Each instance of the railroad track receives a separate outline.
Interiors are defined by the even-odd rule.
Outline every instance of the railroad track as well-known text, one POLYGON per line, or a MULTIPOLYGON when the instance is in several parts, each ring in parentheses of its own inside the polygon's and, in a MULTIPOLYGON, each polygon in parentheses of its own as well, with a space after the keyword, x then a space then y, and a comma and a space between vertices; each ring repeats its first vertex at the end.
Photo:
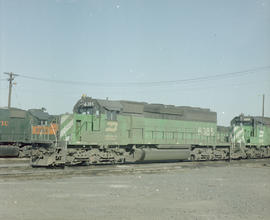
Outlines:
POLYGON ((241 160, 237 160, 229 162, 225 161, 215 161, 193 162, 183 162, 167 163, 135 164, 113 165, 82 166, 76 167, 69 167, 53 169, 43 168, 33 168, 27 163, 23 163, 19 161, 14 160, 12 164, 10 161, 7 163, 3 160, 0 161, 0 180, 11 179, 38 179, 61 178, 65 178, 65 177, 85 175, 90 176, 115 175, 134 174, 145 174, 183 171, 187 169, 194 169, 212 167, 237 166, 248 166, 253 168, 262 167, 270 167, 270 158, 266 159, 259 159, 241 160))

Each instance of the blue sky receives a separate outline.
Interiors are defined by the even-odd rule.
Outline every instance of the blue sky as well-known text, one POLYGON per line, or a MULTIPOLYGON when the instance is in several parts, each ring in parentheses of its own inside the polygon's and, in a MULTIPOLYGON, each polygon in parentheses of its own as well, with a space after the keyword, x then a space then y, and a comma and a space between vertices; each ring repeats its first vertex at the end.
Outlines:
MULTIPOLYGON (((14 72, 23 76, 94 83, 109 83, 169 81, 201 77, 247 70, 270 65, 270 0, 264 0, 161 0, 90 0, 86 1, 72 0, 41 1, 35 0, 0 0, 0 105, 7 106, 8 81, 3 80, 7 77, 1 72, 14 72)), ((262 94, 266 94, 265 107, 265 114, 270 117, 270 67, 230 78, 200 81, 192 83, 165 84, 161 86, 115 86, 111 87, 80 84, 53 83, 28 79, 23 77, 16 77, 12 98, 12 106, 27 109, 45 107, 50 113, 57 114, 71 111, 76 101, 84 94, 97 98, 119 99, 209 108, 218 112, 218 123, 227 126, 232 118, 241 113, 256 115, 261 115, 262 94)))

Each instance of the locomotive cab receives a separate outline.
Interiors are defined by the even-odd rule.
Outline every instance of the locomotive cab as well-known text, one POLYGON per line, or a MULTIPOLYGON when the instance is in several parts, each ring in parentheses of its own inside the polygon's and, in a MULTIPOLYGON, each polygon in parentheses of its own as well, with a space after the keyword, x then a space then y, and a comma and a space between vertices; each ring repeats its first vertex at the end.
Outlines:
POLYGON ((254 124, 254 120, 253 118, 249 116, 244 116, 242 113, 241 115, 234 118, 231 122, 233 139, 233 142, 240 144, 249 143, 251 142, 251 137, 254 137, 255 133, 254 124))
POLYGON ((231 121, 232 133, 232 147, 239 153, 238 157, 246 158, 257 158, 264 157, 269 154, 269 144, 270 118, 257 116, 245 116, 242 114, 236 117, 231 121))

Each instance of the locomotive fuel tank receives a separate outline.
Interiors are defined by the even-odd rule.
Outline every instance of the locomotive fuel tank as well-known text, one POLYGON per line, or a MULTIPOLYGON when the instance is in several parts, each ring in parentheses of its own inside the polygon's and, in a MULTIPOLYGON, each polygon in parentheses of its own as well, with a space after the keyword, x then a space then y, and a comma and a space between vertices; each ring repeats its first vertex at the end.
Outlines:
POLYGON ((190 150, 186 149, 180 150, 182 149, 152 149, 148 148, 150 149, 141 149, 142 155, 142 156, 138 162, 147 162, 166 161, 173 161, 188 160, 190 156, 190 150))
POLYGON ((5 145, 1 145, 0 148, 0 156, 3 157, 18 157, 20 152, 19 151, 19 147, 15 146, 5 145))
POLYGON ((157 148, 143 148, 137 149, 135 150, 136 154, 136 157, 135 162, 149 162, 168 161, 175 161, 188 160, 190 157, 190 146, 176 145, 158 145, 157 148))

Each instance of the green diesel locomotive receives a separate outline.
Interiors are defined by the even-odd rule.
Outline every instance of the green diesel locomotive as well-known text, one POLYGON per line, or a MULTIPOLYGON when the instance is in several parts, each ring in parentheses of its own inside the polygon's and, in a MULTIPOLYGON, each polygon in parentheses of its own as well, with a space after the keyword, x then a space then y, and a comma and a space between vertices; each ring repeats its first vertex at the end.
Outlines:
POLYGON ((266 117, 259 117, 245 116, 242 114, 234 118, 231 122, 231 147, 233 151, 232 158, 259 158, 268 157, 270 152, 270 118, 266 117))
POLYGON ((46 112, 42 109, 36 109, 24 110, 16 108, 0 108, 0 157, 18 157, 30 156, 31 147, 34 143, 37 147, 56 140, 56 131, 54 136, 52 132, 47 132, 46 131, 51 131, 53 125, 53 128, 57 129, 56 125, 52 123, 53 116, 51 116, 46 112))
POLYGON ((243 122, 247 119, 243 116, 233 119, 231 127, 225 127, 217 126, 217 113, 206 109, 182 106, 178 106, 157 104, 149 104, 144 102, 118 101, 104 100, 83 96, 76 104, 73 110, 73 114, 66 114, 60 115, 57 119, 59 130, 54 141, 49 145, 32 147, 32 166, 56 166, 86 164, 111 164, 115 163, 136 162, 171 161, 188 160, 221 160, 243 158, 258 158, 270 156, 270 149, 269 132, 270 126, 267 118, 260 122, 260 119, 255 117, 249 117, 252 122, 248 124, 243 122), (237 133, 238 127, 243 128, 245 134, 243 137, 246 141, 242 141, 242 137, 237 133))

